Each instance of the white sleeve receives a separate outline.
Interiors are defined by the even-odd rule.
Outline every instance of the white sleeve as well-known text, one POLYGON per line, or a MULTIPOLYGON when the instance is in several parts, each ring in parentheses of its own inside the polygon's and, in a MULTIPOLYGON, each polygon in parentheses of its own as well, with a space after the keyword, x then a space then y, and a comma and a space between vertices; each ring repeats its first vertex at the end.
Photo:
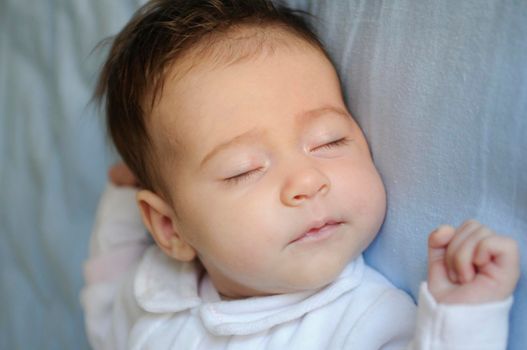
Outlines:
POLYGON ((427 283, 422 283, 420 290, 416 327, 416 331, 409 349, 416 350, 494 350, 506 349, 508 330, 508 318, 513 299, 512 296, 502 301, 482 304, 438 304, 428 290, 427 283))
POLYGON ((379 295, 356 324, 350 324, 351 330, 344 349, 392 350, 505 350, 507 345, 508 323, 508 315, 512 302, 512 297, 500 302, 470 305, 462 304, 454 305, 438 304, 428 290, 427 284, 423 283, 421 287, 418 306, 417 310, 410 298, 402 291, 392 288, 379 295))
POLYGON ((136 190, 131 188, 119 187, 109 184, 101 197, 91 238, 89 256, 84 265, 85 285, 81 292, 81 303, 84 309, 86 329, 89 342, 94 349, 125 349, 129 330, 141 312, 134 299, 132 293, 133 273, 146 248, 151 244, 146 231, 141 221, 135 198, 136 190))

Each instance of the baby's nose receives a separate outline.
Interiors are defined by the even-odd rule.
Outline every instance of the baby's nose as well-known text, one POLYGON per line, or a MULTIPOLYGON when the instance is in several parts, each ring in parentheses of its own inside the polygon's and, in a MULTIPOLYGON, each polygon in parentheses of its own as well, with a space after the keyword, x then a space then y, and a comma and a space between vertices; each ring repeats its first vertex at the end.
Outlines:
POLYGON ((328 178, 320 169, 313 167, 307 167, 290 173, 286 180, 285 179, 281 193, 281 202, 288 206, 298 206, 310 199, 318 195, 324 195, 330 190, 330 182, 328 178))

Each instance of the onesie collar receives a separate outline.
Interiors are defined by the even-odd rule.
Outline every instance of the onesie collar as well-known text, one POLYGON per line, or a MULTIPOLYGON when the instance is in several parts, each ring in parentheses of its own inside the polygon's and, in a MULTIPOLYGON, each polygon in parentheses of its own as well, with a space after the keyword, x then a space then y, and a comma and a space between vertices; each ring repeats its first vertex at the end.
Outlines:
POLYGON ((134 295, 139 305, 145 310, 152 313, 177 313, 195 309, 198 313, 205 328, 213 334, 225 336, 232 335, 246 335, 264 331, 272 327, 301 317, 309 312, 328 304, 360 284, 364 271, 364 264, 362 256, 349 263, 337 279, 327 286, 317 290, 260 297, 254 297, 241 300, 223 301, 207 275, 203 274, 203 270, 198 263, 181 263, 167 257, 155 246, 148 249, 138 268, 134 283, 134 295))

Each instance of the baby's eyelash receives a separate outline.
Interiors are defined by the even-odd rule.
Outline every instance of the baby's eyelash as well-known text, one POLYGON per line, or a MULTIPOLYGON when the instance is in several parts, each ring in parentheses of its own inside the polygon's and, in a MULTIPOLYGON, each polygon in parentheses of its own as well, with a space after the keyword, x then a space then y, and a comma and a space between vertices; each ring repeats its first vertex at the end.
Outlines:
POLYGON ((337 147, 346 145, 348 144, 350 140, 346 137, 343 137, 343 138, 336 140, 320 146, 317 147, 313 150, 325 149, 329 149, 337 147))
POLYGON ((229 184, 235 185, 243 181, 247 181, 249 179, 253 176, 257 175, 257 174, 263 169, 259 168, 257 169, 251 170, 241 174, 233 176, 229 178, 223 180, 229 184))
MULTIPOLYGON (((247 181, 254 176, 255 176, 262 171, 262 168, 258 168, 224 179, 223 181, 231 185, 235 185, 241 182, 247 181)), ((328 143, 317 147, 312 150, 330 149, 346 145, 351 141, 348 137, 344 137, 328 143)))

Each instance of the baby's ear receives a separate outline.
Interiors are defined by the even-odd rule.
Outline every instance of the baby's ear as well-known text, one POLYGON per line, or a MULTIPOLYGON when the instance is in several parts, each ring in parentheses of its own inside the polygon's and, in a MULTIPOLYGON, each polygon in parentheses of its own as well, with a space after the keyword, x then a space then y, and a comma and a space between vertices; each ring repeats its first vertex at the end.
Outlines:
POLYGON ((175 221, 176 217, 172 207, 168 204, 158 195, 148 190, 140 190, 136 197, 144 224, 151 234, 157 244, 164 253, 171 257, 180 261, 192 261, 196 256, 196 251, 177 230, 177 226, 175 221))

